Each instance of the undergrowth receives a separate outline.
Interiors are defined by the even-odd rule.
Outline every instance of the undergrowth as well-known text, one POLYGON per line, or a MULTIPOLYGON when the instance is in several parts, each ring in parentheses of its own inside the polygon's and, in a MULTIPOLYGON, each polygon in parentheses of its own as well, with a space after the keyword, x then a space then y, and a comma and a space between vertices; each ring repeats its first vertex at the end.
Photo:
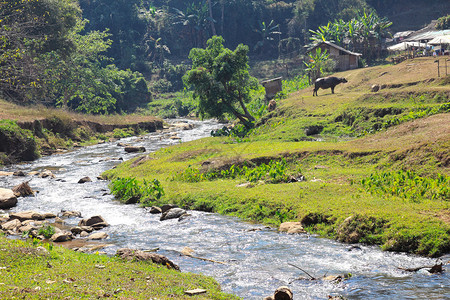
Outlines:
POLYGON ((439 174, 434 178, 429 178, 420 176, 415 173, 416 172, 399 170, 395 172, 387 171, 379 173, 375 173, 361 180, 361 183, 365 190, 371 193, 386 196, 395 196, 413 202, 420 202, 426 199, 435 200, 439 200, 450 201, 450 177, 445 175, 439 174))
POLYGON ((159 200, 165 193, 163 188, 161 184, 156 178, 151 181, 144 180, 141 184, 137 179, 130 177, 132 178, 117 178, 112 181, 109 186, 111 192, 120 202, 128 204, 133 203, 140 203, 144 206, 146 206, 150 203, 155 200, 159 200))
POLYGON ((190 166, 183 171, 172 176, 172 180, 177 180, 189 182, 211 181, 219 178, 228 179, 232 179, 241 178, 249 182, 254 182, 263 181, 267 183, 284 183, 292 181, 293 178, 298 178, 301 176, 301 172, 298 166, 290 166, 284 158, 280 160, 272 160, 267 164, 263 163, 259 165, 250 165, 250 163, 245 163, 241 166, 235 164, 224 170, 210 170, 203 172, 196 168, 190 166))

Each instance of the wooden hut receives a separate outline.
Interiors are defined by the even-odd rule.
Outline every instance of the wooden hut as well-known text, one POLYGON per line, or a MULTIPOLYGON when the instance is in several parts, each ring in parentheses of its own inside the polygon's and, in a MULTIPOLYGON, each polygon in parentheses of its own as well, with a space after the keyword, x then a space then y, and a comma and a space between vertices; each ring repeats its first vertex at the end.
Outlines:
POLYGON ((326 50, 329 55, 329 58, 333 59, 336 63, 336 69, 339 71, 343 71, 351 69, 355 69, 358 68, 358 64, 359 58, 362 54, 349 51, 331 42, 323 41, 313 47, 306 52, 306 55, 312 51, 316 51, 314 49, 321 48, 322 52, 326 50))
POLYGON ((275 96, 278 92, 282 91, 282 77, 278 77, 276 78, 270 79, 262 82, 260 83, 264 86, 266 93, 265 98, 267 102, 275 97, 275 96))

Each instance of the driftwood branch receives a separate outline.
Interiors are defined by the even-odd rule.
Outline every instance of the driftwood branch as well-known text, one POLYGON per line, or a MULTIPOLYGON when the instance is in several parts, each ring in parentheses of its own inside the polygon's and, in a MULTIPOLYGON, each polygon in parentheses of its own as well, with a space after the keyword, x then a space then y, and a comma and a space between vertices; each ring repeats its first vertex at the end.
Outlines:
POLYGON ((427 271, 433 274, 437 273, 441 273, 444 271, 443 268, 443 263, 438 264, 436 263, 435 265, 431 265, 418 267, 414 268, 407 268, 397 267, 397 269, 398 269, 409 272, 416 272, 422 269, 431 269, 427 271))
POLYGON ((187 247, 185 247, 181 252, 182 255, 187 256, 192 258, 201 260, 216 263, 226 265, 226 263, 224 262, 214 260, 206 258, 199 257, 192 255, 193 251, 193 250, 187 247))
POLYGON ((287 264, 291 266, 292 266, 300 270, 310 277, 312 281, 313 280, 317 280, 318 279, 314 277, 308 273, 308 272, 301 268, 293 264, 289 263, 287 264))

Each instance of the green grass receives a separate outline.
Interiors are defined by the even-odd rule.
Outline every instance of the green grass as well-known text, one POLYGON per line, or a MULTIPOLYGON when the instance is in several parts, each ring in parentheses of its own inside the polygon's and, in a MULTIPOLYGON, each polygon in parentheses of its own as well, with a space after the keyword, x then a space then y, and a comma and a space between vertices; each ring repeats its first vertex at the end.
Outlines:
POLYGON ((5 299, 93 299, 100 298, 141 299, 149 299, 153 297, 160 299, 239 299, 234 296, 220 292, 220 286, 210 277, 170 270, 165 267, 146 262, 125 261, 119 258, 96 254, 83 254, 50 244, 42 244, 16 240, 10 240, 0 236, 0 275, 0 298, 5 299), (195 296, 185 296, 183 291, 200 288, 207 290, 206 294, 195 296), (43 246, 44 250, 37 246, 43 246))
MULTIPOLYGON (((157 179, 166 193, 163 197, 147 205, 175 203, 187 208, 216 212, 275 226, 285 221, 302 221, 309 231, 345 242, 357 242, 380 245, 384 250, 403 251, 429 256, 437 256, 450 252, 450 204, 447 185, 450 172, 450 118, 448 97, 450 90, 437 79, 419 80, 425 70, 433 66, 430 60, 417 60, 414 66, 419 71, 405 72, 411 66, 404 64, 355 70, 336 75, 348 78, 350 83, 336 87, 336 94, 321 90, 318 97, 313 97, 310 88, 291 93, 286 99, 278 99, 277 109, 262 116, 253 130, 244 138, 236 136, 207 138, 162 149, 149 155, 154 158, 132 169, 128 161, 105 173, 110 178, 133 177, 140 183, 157 179), (271 180, 271 174, 280 171, 282 176, 300 173, 306 180, 287 184, 285 180, 271 180), (387 83, 380 93, 372 93, 369 86, 374 83, 387 83), (405 174, 413 174, 411 180, 398 180, 405 174), (282 168, 270 168, 270 164, 279 164, 282 168), (311 132, 319 132, 319 136, 310 136, 311 132)), ((292 80, 302 81, 301 77, 292 80)))

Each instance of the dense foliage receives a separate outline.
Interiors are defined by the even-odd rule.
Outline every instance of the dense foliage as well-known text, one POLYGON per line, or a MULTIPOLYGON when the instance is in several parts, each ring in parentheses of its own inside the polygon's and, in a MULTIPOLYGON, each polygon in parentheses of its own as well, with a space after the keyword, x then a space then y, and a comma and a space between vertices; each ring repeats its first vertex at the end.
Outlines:
MULTIPOLYGON (((385 54, 383 42, 392 29, 386 16, 396 18, 405 1, 379 0, 286 0, 282 1, 256 0, 215 0, 128 0, 0 0, 0 91, 2 96, 23 103, 43 103, 47 105, 64 107, 83 112, 99 114, 134 111, 138 107, 146 106, 151 100, 149 89, 156 94, 177 92, 183 88, 182 77, 187 70, 185 61, 192 48, 205 48, 209 39, 214 36, 223 36, 225 48, 237 48, 241 43, 248 46, 247 54, 262 59, 297 57, 305 52, 305 45, 324 39, 330 40, 353 51, 361 52, 366 62, 385 54)), ((442 17, 437 12, 448 11, 448 5, 439 1, 429 1, 425 3, 433 12, 432 18, 442 17)), ((410 23, 416 29, 425 23, 410 18, 410 23)), ((439 28, 446 26, 449 17, 443 17, 438 23, 439 28)), ((414 1, 411 6, 424 5, 425 1, 414 1)))
POLYGON ((186 75, 185 80, 187 84, 192 85, 194 92, 194 97, 199 99, 199 110, 201 115, 209 117, 223 118, 224 114, 228 113, 233 115, 238 119, 247 127, 251 127, 251 124, 255 119, 248 110, 245 104, 251 100, 250 97, 251 88, 257 85, 256 79, 250 76, 248 70, 248 47, 241 44, 233 51, 223 46, 223 38, 216 36, 208 40, 206 49, 195 48, 191 50, 189 57, 193 61, 192 68, 186 75))
POLYGON ((34 0, 20 1, 0 1, 0 31, 1 35, 0 46, 0 89, 3 95, 21 103, 37 102, 64 107, 88 113, 104 113, 131 110, 150 101, 150 95, 141 73, 118 69, 104 53, 111 47, 112 41, 107 38, 111 35, 105 31, 85 31, 86 20, 82 20, 78 1, 72 0, 53 1, 49 0, 34 0))

